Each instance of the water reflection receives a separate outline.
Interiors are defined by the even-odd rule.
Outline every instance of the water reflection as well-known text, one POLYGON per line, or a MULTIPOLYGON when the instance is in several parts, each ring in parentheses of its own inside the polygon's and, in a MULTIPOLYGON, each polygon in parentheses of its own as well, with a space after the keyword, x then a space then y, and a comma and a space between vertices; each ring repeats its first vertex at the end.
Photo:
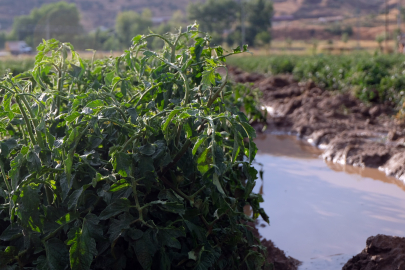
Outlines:
POLYGON ((257 161, 263 164, 265 186, 257 186, 255 192, 262 192, 265 201, 263 205, 270 217, 271 225, 259 226, 259 231, 264 237, 272 240, 288 255, 303 261, 302 269, 314 269, 331 270, 340 269, 345 262, 364 248, 366 239, 371 235, 382 234, 405 236, 405 195, 403 187, 398 188, 400 182, 386 176, 378 170, 357 168, 346 165, 326 164, 319 156, 319 150, 291 136, 279 136, 267 134, 259 137, 256 141, 260 150, 257 157, 257 161))
POLYGON ((344 165, 327 161, 326 162, 326 163, 330 169, 331 169, 337 172, 344 172, 348 174, 355 174, 360 176, 363 178, 369 178, 375 180, 382 181, 386 183, 394 184, 401 188, 401 189, 405 191, 405 183, 393 177, 389 177, 383 172, 376 169, 359 167, 356 167, 348 165, 344 165))
POLYGON ((322 151, 303 141, 298 139, 294 136, 286 135, 264 134, 259 134, 255 140, 255 142, 259 150, 258 153, 261 154, 270 154, 274 156, 284 156, 300 158, 318 158, 322 153, 322 151))

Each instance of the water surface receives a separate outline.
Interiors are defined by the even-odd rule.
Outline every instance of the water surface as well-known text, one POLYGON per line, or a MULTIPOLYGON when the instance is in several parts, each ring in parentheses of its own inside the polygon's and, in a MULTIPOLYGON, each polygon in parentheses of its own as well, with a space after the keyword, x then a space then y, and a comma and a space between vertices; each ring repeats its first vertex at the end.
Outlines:
POLYGON ((321 151, 290 135, 260 135, 256 140, 259 150, 256 161, 263 165, 264 175, 263 186, 257 185, 255 192, 262 190, 265 201, 263 205, 270 217, 270 226, 260 220, 259 230, 263 237, 270 239, 287 254, 303 262, 299 269, 318 269, 327 270, 341 269, 344 263, 353 256, 359 253, 365 246, 366 239, 370 236, 378 234, 405 236, 405 189, 403 184, 395 179, 386 176, 378 170, 353 167, 324 162, 319 156, 321 151))

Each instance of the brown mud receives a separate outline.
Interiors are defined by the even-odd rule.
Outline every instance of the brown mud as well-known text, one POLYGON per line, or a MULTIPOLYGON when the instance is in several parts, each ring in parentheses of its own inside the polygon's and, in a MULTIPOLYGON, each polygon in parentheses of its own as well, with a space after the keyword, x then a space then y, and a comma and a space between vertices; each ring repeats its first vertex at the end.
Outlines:
POLYGON ((362 252, 355 256, 346 263, 342 269, 343 270, 356 270, 360 269, 375 270, 405 270, 405 238, 381 235, 373 236, 368 238, 366 244, 366 248, 362 252))
POLYGON ((267 248, 267 259, 269 263, 272 263, 277 270, 296 270, 301 263, 301 262, 291 257, 286 255, 284 251, 283 251, 277 247, 275 245, 271 240, 268 240, 264 238, 260 235, 259 231, 257 228, 258 225, 256 221, 256 223, 249 223, 250 227, 251 225, 251 230, 254 236, 258 239, 259 239, 262 245, 267 248))
MULTIPOLYGON (((366 105, 349 93, 334 93, 318 87, 312 82, 298 82, 288 75, 269 77, 259 74, 243 72, 235 68, 230 68, 231 73, 235 82, 244 83, 252 83, 254 87, 259 89, 263 92, 262 103, 263 109, 268 111, 268 128, 272 131, 283 131, 295 134, 299 137, 324 150, 322 155, 325 160, 340 164, 344 164, 362 167, 377 168, 387 174, 405 182, 405 136, 404 127, 395 118, 392 104, 382 104, 366 105)), ((260 124, 256 127, 260 129, 260 124)))
MULTIPOLYGON (((387 175, 400 179, 397 184, 402 187, 405 183, 405 137, 404 126, 395 119, 392 104, 378 104, 366 105, 349 93, 334 93, 318 87, 312 82, 297 82, 289 75, 267 77, 261 74, 243 72, 236 68, 231 67, 230 72, 235 82, 242 83, 250 83, 263 92, 262 103, 263 108, 268 114, 267 129, 271 131, 280 131, 297 135, 300 139, 305 140, 323 150, 322 156, 325 161, 336 166, 343 165, 352 165, 356 167, 365 167, 376 168, 387 175)), ((378 235, 367 239, 367 247, 360 253, 347 262, 343 269, 348 270, 397 269, 405 269, 405 238, 378 235)), ((275 268, 278 269, 296 269, 297 265, 292 260, 290 268, 275 268)), ((253 124, 258 131, 262 128, 262 123, 253 124)), ((270 242, 268 249, 278 249, 270 242)))

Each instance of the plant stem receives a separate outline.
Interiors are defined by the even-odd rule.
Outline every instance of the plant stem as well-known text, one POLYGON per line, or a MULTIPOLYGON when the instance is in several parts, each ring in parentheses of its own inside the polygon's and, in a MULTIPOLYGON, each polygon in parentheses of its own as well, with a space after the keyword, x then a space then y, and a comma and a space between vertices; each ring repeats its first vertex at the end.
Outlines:
POLYGON ((176 59, 176 48, 179 41, 182 35, 181 32, 181 27, 180 27, 178 36, 177 37, 173 45, 172 44, 172 49, 171 62, 174 63, 176 59))
POLYGON ((22 105, 19 97, 16 97, 16 101, 22 114, 28 130, 31 141, 34 144, 32 145, 36 145, 36 141, 33 133, 32 128, 31 122, 30 122, 26 113, 22 105))
POLYGON ((172 162, 167 165, 163 170, 161 174, 163 175, 172 167, 177 163, 186 152, 190 146, 191 144, 191 142, 188 138, 179 152, 175 157, 172 162))
POLYGON ((184 193, 176 187, 166 178, 162 175, 158 177, 163 181, 163 183, 166 185, 176 192, 176 193, 185 199, 190 200, 188 201, 192 202, 191 198, 184 193))
POLYGON ((182 78, 184 82, 185 88, 185 92, 184 105, 187 105, 189 101, 189 97, 190 93, 189 85, 187 79, 187 77, 179 70, 180 75, 182 78))
POLYGON ((226 75, 224 80, 221 86, 220 87, 214 94, 210 99, 207 104, 207 107, 210 107, 213 103, 218 97, 220 93, 221 93, 227 82, 228 76, 228 70, 225 66, 224 68, 226 69, 226 75))
POLYGON ((4 165, 2 161, 0 159, 0 167, 2 175, 3 178, 6 185, 7 189, 9 193, 9 195, 12 190, 11 186, 7 179, 7 177, 4 170, 4 165))
POLYGON ((173 47, 173 45, 169 40, 162 36, 157 34, 152 34, 148 35, 141 39, 143 40, 150 37, 157 37, 163 40, 171 47, 173 47))
MULTIPOLYGON (((47 199, 48 205, 52 205, 53 199, 53 197, 52 192, 47 184, 45 184, 44 187, 45 187, 45 191, 47 199)), ((51 180, 51 173, 48 178, 48 180, 51 180)))
POLYGON ((136 181, 132 181, 132 188, 135 200, 137 211, 138 209, 139 216, 139 220, 142 221, 143 221, 143 214, 142 209, 139 203, 138 195, 137 194, 137 190, 136 185, 137 187, 137 183, 136 181))
MULTIPOLYGON (((35 119, 35 115, 28 103, 25 97, 26 96, 22 96, 21 98, 31 117, 32 121, 34 125, 34 129, 37 125, 38 127, 38 122, 36 118, 35 119)), ((41 133, 36 130, 35 131, 35 135, 36 133, 38 143, 41 148, 44 149, 45 147, 41 134, 41 133)))
POLYGON ((136 108, 138 107, 140 102, 145 96, 145 95, 155 88, 161 86, 162 84, 163 83, 159 83, 151 87, 144 92, 142 94, 140 98, 137 102, 135 106, 133 107, 136 108))
POLYGON ((121 109, 117 107, 112 107, 115 109, 120 113, 125 122, 129 121, 128 120, 128 119, 125 115, 125 114, 121 109))

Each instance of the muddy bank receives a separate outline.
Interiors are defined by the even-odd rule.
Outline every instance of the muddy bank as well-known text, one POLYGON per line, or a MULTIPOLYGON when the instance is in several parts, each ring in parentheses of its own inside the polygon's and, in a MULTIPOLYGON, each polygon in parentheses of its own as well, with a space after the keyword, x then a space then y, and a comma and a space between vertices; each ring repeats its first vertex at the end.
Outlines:
POLYGON ((250 223, 252 234, 258 239, 260 239, 261 244, 265 247, 267 248, 267 252, 268 256, 267 259, 269 263, 273 263, 275 269, 280 270, 297 270, 298 266, 302 263, 301 262, 289 256, 288 256, 271 241, 266 239, 261 236, 257 228, 258 224, 256 220, 256 223, 250 223))
POLYGON ((388 236, 382 235, 376 235, 368 238, 366 244, 366 248, 359 254, 355 256, 347 262, 344 266, 342 270, 405 270, 405 238, 388 236))
POLYGON ((290 132, 324 150, 322 155, 325 160, 336 163, 364 167, 377 168, 382 171, 405 182, 405 135, 404 128, 394 117, 393 104, 382 104, 366 105, 348 93, 336 93, 319 88, 312 82, 303 83, 295 81, 290 75, 269 77, 259 74, 246 73, 231 67, 231 73, 235 82, 246 83, 253 83, 254 87, 258 88, 263 92, 262 107, 268 111, 268 130, 290 132))

